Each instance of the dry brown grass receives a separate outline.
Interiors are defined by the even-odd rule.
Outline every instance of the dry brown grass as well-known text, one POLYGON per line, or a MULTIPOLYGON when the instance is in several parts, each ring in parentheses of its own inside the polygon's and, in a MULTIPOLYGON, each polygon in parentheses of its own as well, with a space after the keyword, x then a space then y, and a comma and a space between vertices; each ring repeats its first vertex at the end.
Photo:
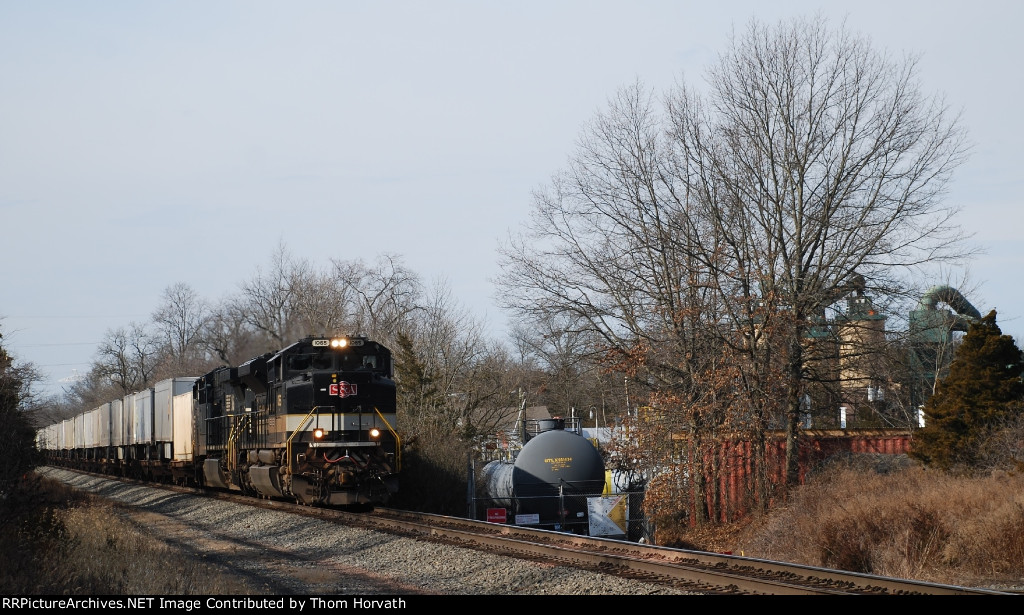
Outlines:
POLYGON ((62 484, 41 480, 23 488, 17 497, 3 503, 5 523, 0 528, 0 594, 11 595, 241 595, 254 594, 245 585, 214 567, 194 560, 151 537, 109 504, 72 490, 62 484))
POLYGON ((796 490, 786 505, 759 519, 748 519, 738 525, 687 533, 685 538, 707 550, 727 551, 752 557, 794 562, 889 576, 961 585, 1018 585, 1024 581, 1024 475, 998 472, 984 477, 954 476, 916 466, 880 475, 869 467, 845 465, 829 469, 796 490))

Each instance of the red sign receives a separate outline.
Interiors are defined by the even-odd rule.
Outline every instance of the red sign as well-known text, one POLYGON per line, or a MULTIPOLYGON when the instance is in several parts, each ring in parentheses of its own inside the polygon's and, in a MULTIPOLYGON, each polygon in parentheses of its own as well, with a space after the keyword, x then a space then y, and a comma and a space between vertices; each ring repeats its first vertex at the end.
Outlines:
POLYGON ((329 394, 341 397, 355 396, 357 393, 357 385, 353 383, 348 383, 343 381, 339 383, 329 385, 329 394))
POLYGON ((494 523, 507 523, 507 511, 503 508, 487 508, 487 521, 494 523))

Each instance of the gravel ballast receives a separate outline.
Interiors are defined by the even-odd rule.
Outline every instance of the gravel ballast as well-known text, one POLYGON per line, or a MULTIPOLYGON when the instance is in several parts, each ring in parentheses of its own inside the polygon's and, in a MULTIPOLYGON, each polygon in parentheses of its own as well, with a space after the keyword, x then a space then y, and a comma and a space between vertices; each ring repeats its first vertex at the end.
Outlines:
POLYGON ((47 467, 40 472, 76 488, 130 506, 133 518, 155 537, 188 554, 218 566, 239 577, 256 592, 268 595, 647 595, 691 593, 670 587, 562 566, 546 564, 335 524, 317 519, 91 476, 47 467))

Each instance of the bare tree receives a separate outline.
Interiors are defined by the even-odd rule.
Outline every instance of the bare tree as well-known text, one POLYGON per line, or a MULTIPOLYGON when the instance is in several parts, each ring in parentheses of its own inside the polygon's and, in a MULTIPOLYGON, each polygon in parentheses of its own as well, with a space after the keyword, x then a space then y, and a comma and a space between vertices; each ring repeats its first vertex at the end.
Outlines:
POLYGON ((754 292, 744 295, 772 308, 764 314, 783 314, 789 326, 777 329, 778 339, 770 341, 782 353, 787 382, 787 474, 790 485, 797 480, 796 442, 806 361, 804 342, 814 319, 836 301, 838 291, 859 276, 878 294, 895 294, 906 288, 906 272, 923 264, 961 258, 963 247, 951 218, 955 210, 942 206, 941 197, 951 173, 965 158, 965 134, 940 97, 926 97, 919 91, 914 58, 896 59, 873 49, 868 41, 841 30, 832 30, 822 19, 797 19, 771 28, 754 21, 708 73, 709 93, 703 97, 683 86, 669 104, 677 171, 700 218, 712 221, 726 251, 726 258, 707 259, 721 288, 748 284, 754 292))
POLYGON ((203 334, 204 346, 207 352, 223 365, 237 365, 243 361, 266 351, 266 343, 261 334, 247 326, 245 315, 245 299, 239 296, 226 298, 213 307, 203 334))
POLYGON ((133 322, 126 328, 108 330, 97 351, 97 356, 94 362, 94 373, 117 387, 118 391, 122 395, 136 391, 150 384, 156 361, 158 347, 153 337, 142 325, 133 322))
POLYGON ((422 305, 407 313, 397 337, 397 369, 405 407, 413 414, 443 426, 455 433, 470 434, 479 431, 481 423, 480 408, 493 403, 495 397, 506 384, 489 371, 495 360, 493 349, 484 339, 482 325, 454 300, 446 283, 439 281, 424 295, 422 305))
MULTIPOLYGON (((551 319, 517 324, 510 333, 517 348, 526 354, 544 375, 535 393, 540 403, 557 413, 567 417, 575 409, 577 417, 589 416, 590 411, 598 412, 596 420, 601 422, 606 393, 602 377, 606 368, 600 363, 603 357, 585 328, 566 322, 551 319)), ((621 412, 622 408, 617 406, 613 411, 613 416, 621 412)))
POLYGON ((394 345, 395 336, 401 331, 410 315, 418 309, 422 294, 422 284, 417 274, 406 267, 398 256, 383 253, 372 266, 359 261, 332 260, 336 280, 346 289, 351 289, 357 298, 353 324, 354 330, 390 345, 394 345))
POLYGON ((454 399, 460 403, 459 414, 463 424, 461 432, 466 437, 487 436, 502 433, 514 420, 518 413, 518 389, 522 382, 522 366, 514 361, 504 346, 494 341, 485 341, 477 351, 474 361, 460 375, 458 386, 459 393, 454 399))
POLYGON ((310 267, 307 262, 293 258, 283 243, 278 245, 272 256, 270 269, 265 272, 259 268, 253 277, 241 285, 241 297, 245 308, 240 312, 246 324, 268 336, 266 351, 279 349, 292 342, 302 333, 297 331, 295 296, 299 281, 308 277, 310 267))
POLYGON ((631 359, 662 403, 676 403, 692 438, 744 425, 761 434, 781 412, 787 435, 787 479, 797 480, 797 440, 802 401, 815 357, 808 349, 810 334, 834 303, 860 288, 884 296, 899 296, 908 286, 908 274, 937 262, 954 262, 965 254, 949 208, 941 200, 952 171, 965 159, 965 133, 939 97, 925 97, 917 85, 915 59, 881 54, 865 40, 818 19, 797 19, 770 27, 754 21, 709 70, 703 92, 683 85, 666 96, 663 112, 640 83, 623 89, 585 130, 568 170, 555 176, 548 189, 536 195, 533 218, 525 233, 503 246, 503 295, 517 315, 536 322, 562 316, 594 334, 612 352, 631 359), (706 378, 728 364, 730 378, 706 378))
POLYGON ((180 375, 200 362, 202 358, 204 343, 203 335, 207 328, 211 316, 208 304, 186 283, 180 282, 169 287, 164 291, 161 305, 154 311, 152 318, 160 344, 164 347, 167 358, 168 375, 180 375))
POLYGON ((351 332, 355 320, 356 294, 347 279, 331 273, 308 270, 295 278, 293 302, 297 319, 309 334, 346 334, 351 332))
POLYGON ((132 365, 128 333, 122 328, 107 332, 97 351, 96 363, 99 368, 99 375, 117 386, 120 394, 124 395, 136 389, 138 384, 137 374, 132 365))
MULTIPOLYGON (((580 335, 591 343, 591 350, 604 349, 608 366, 624 373, 632 380, 635 397, 660 391, 658 403, 674 405, 658 414, 666 420, 647 424, 663 430, 666 441, 671 432, 702 436, 683 407, 704 397, 700 375, 707 371, 709 333, 719 322, 717 300, 706 266, 697 259, 698 250, 712 247, 711 236, 698 236, 697 229, 680 226, 683 192, 666 172, 671 169, 664 122, 655 110, 653 98, 638 84, 617 93, 607 113, 601 113, 587 128, 568 170, 555 176, 549 189, 535 194, 535 208, 528 229, 502 248, 503 276, 498 280, 508 307, 523 321, 542 329, 546 323, 561 323, 559 337, 580 335)), ((702 480, 701 456, 692 454, 689 474, 702 480)), ((653 460, 664 468, 671 459, 653 460)), ((698 518, 706 517, 704 509, 697 511, 698 518)))
POLYGON ((94 408, 103 403, 120 397, 125 394, 125 389, 120 383, 109 377, 107 370, 109 366, 101 362, 101 357, 97 356, 94 360, 88 373, 82 378, 78 379, 63 389, 63 394, 55 403, 51 404, 52 413, 45 414, 52 419, 45 424, 48 424, 71 417, 82 412, 82 410, 94 408))

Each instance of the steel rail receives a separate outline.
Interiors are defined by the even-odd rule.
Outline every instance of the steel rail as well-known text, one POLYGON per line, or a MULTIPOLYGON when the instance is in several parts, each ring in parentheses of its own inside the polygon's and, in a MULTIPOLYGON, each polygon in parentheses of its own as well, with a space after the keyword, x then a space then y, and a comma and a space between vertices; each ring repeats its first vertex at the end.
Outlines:
POLYGON ((422 526, 421 532, 437 534, 446 526, 445 530, 481 544, 508 545, 510 549, 523 551, 531 555, 570 562, 580 562, 618 569, 624 572, 651 575, 674 583, 686 579, 720 588, 735 587, 738 593, 774 594, 889 595, 1001 595, 1007 592, 895 578, 738 556, 647 545, 443 516, 382 509, 374 517, 392 517, 413 527, 422 526))

